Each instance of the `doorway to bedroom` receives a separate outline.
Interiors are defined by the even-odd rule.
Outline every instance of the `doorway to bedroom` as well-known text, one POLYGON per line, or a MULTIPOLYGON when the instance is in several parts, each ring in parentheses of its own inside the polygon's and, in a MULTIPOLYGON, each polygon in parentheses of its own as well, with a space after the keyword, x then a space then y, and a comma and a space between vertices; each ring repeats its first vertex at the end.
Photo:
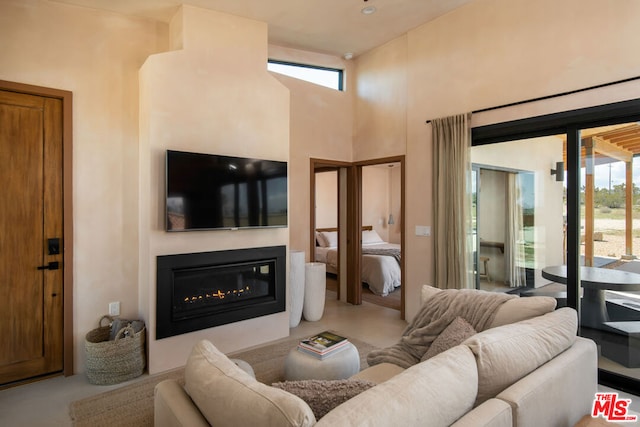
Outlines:
POLYGON ((403 254, 404 232, 404 156, 358 162, 354 164, 311 159, 311 204, 312 260, 327 263, 327 288, 337 291, 337 298, 356 305, 364 301, 399 310, 404 317, 404 293, 401 285, 404 268, 403 254))

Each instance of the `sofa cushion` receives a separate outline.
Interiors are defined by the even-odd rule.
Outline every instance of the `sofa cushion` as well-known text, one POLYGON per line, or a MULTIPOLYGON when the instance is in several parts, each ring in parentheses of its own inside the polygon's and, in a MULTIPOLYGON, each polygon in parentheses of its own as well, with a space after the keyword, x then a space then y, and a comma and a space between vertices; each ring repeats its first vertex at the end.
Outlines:
MULTIPOLYGON (((510 299, 503 303, 497 311, 494 318, 489 326, 491 328, 517 322, 523 320, 543 315, 552 311, 556 308, 557 302, 554 298, 545 296, 536 296, 532 297, 521 297, 510 299)), ((421 306, 437 293, 443 290, 427 285, 423 285, 421 291, 421 306)))
POLYGON ((446 351, 424 362, 416 364, 390 379, 369 389, 338 406, 318 421, 317 427, 342 425, 347 426, 366 425, 370 427, 402 426, 407 427, 428 425, 432 427, 449 426, 473 407, 477 389, 477 371, 475 359, 468 347, 460 345, 446 351))
POLYGON ((316 422, 312 411, 306 403, 298 397, 287 392, 258 382, 229 359, 207 340, 203 340, 195 345, 187 361, 185 369, 185 390, 210 424, 217 426, 257 425, 264 426, 310 426, 316 422))
POLYGON ((557 302, 554 298, 546 296, 535 296, 531 297, 521 297, 508 300, 498 309, 492 322, 489 328, 506 325, 546 314, 556 309, 557 302))
POLYGON ((424 361, 463 342, 470 337, 477 333, 473 327, 466 320, 461 317, 456 317, 438 336, 432 343, 420 361, 424 361))
POLYGON ((317 419, 321 418, 335 407, 366 390, 376 385, 376 383, 368 381, 354 379, 332 380, 312 380, 285 381, 272 384, 272 386, 289 392, 299 397, 309 405, 317 419))
POLYGON ((493 328, 477 334, 467 340, 462 344, 469 347, 475 355, 478 369, 478 395, 476 401, 477 405, 496 395, 517 381, 571 346, 576 341, 577 323, 577 316, 575 310, 568 308, 562 308, 545 315, 511 324, 493 328))

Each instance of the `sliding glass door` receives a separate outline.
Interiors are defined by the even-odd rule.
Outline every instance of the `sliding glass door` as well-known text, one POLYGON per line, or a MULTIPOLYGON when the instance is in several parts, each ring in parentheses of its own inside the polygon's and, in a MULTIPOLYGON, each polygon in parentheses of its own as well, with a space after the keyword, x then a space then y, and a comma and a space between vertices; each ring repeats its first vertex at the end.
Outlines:
POLYGON ((640 169, 634 160, 640 152, 640 126, 636 121, 597 127, 585 127, 580 129, 581 154, 580 163, 581 186, 580 190, 581 202, 580 220, 581 228, 581 244, 580 248, 582 297, 581 301, 582 335, 592 338, 600 348, 599 366, 603 375, 617 377, 631 383, 640 379, 640 343, 636 343, 636 337, 640 330, 640 260, 636 259, 640 252, 639 208, 637 195, 640 178, 640 169), (591 283, 591 276, 598 273, 603 274, 591 283))
POLYGON ((580 322, 579 334, 594 340, 599 348, 599 382, 636 394, 640 393, 640 259, 640 165, 636 160, 640 153, 640 100, 619 103, 488 126, 474 128, 471 159, 474 165, 475 236, 477 288, 515 293, 522 296, 545 295, 556 298, 559 306, 567 305, 578 310, 580 322), (523 270, 524 281, 517 280, 523 270))

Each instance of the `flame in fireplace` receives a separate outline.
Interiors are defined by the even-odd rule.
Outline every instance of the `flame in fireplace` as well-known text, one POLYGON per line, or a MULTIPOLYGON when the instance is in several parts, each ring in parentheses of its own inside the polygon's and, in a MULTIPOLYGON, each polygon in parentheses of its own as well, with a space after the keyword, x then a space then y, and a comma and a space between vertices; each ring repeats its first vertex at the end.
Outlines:
POLYGON ((218 290, 214 292, 210 293, 206 293, 201 295, 188 296, 184 298, 183 303, 192 303, 197 301, 201 301, 209 299, 217 299, 222 300, 229 296, 233 296, 240 297, 244 294, 249 294, 251 290, 249 286, 245 286, 245 288, 239 289, 229 290, 225 292, 218 290))

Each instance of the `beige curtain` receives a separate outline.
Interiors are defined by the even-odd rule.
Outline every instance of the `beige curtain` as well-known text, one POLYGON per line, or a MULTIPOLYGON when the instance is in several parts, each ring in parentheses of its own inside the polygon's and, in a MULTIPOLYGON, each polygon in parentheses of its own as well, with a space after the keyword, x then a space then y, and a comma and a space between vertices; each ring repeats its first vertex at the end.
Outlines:
POLYGON ((504 253, 505 263, 505 280, 508 285, 512 287, 525 286, 524 269, 524 247, 523 212, 521 207, 519 178, 517 173, 508 173, 506 183, 506 218, 505 249, 504 253))
POLYGON ((470 186, 471 171, 470 156, 471 140, 470 113, 432 120, 433 162, 434 215, 435 287, 450 289, 474 288, 472 257, 473 253, 470 220, 471 184, 470 186))

